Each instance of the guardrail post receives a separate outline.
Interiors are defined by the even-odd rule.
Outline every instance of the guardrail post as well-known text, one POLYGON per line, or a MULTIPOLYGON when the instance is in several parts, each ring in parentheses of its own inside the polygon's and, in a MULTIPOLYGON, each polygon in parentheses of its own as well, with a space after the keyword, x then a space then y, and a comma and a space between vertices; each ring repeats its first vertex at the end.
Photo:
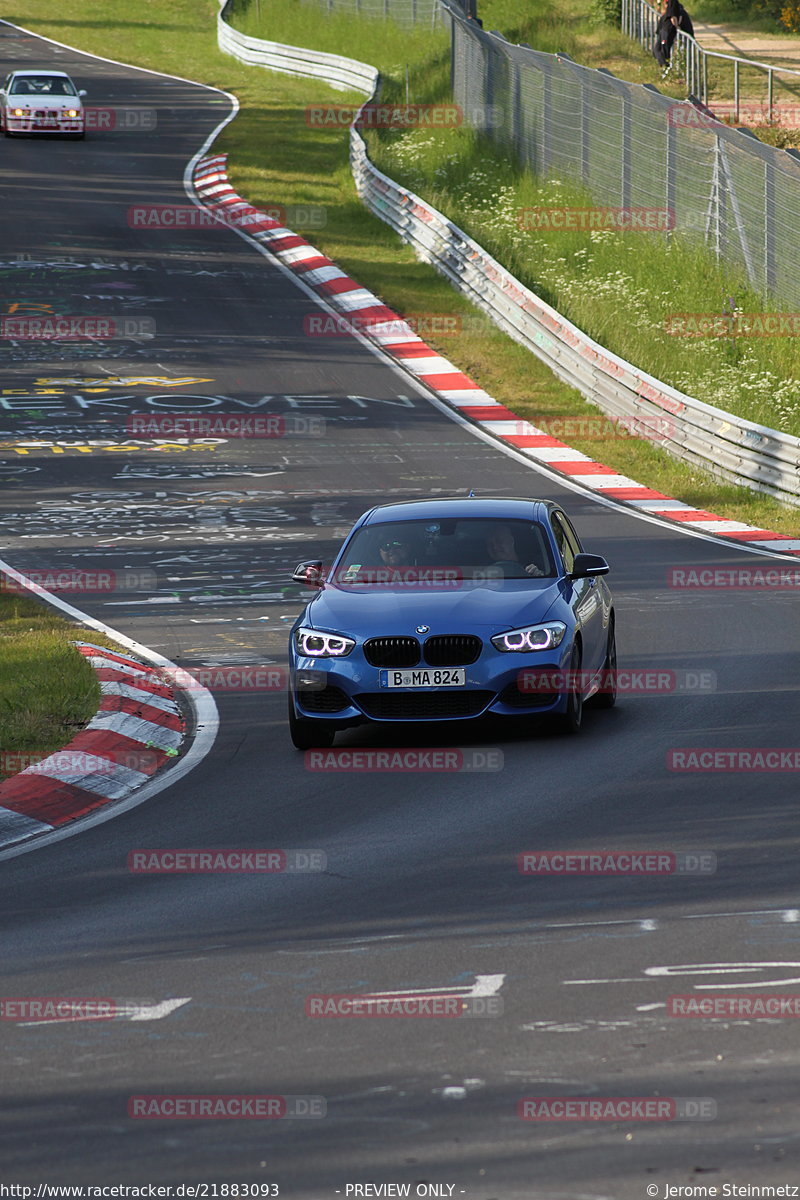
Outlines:
POLYGON ((773 90, 774 72, 770 69, 768 72, 768 119, 770 123, 772 122, 773 112, 773 90))

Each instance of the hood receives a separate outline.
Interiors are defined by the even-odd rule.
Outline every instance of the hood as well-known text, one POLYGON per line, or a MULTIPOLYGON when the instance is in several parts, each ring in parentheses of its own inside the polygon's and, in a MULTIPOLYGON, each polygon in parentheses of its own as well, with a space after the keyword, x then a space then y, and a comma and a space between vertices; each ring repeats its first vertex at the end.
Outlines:
POLYGON ((81 97, 73 96, 40 94, 28 94, 30 95, 9 96, 6 102, 8 107, 32 110, 46 110, 57 111, 72 109, 80 112, 82 108, 81 97))
POLYGON ((407 634, 414 635, 416 625, 428 625, 432 635, 483 630, 494 633, 544 620, 561 593, 558 580, 551 579, 493 581, 491 585, 464 583, 453 589, 404 588, 400 589, 372 588, 350 588, 328 584, 309 602, 303 621, 316 628, 364 637, 407 634))

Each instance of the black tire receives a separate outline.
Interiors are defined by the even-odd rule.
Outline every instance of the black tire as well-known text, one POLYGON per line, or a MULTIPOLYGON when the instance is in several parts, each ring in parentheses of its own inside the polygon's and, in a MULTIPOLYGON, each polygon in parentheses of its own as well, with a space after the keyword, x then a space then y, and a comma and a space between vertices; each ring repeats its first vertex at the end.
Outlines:
POLYGON ((569 669, 571 686, 568 695, 567 712, 554 716, 554 725, 557 732, 566 735, 574 735, 580 732, 583 712, 583 692, 581 686, 581 648, 576 644, 572 650, 569 669))
POLYGON ((330 748, 333 744, 336 734, 336 730, 329 727, 327 722, 316 721, 297 717, 291 695, 288 700, 288 713, 290 737, 295 748, 302 751, 320 748, 330 748))
POLYGON ((603 671, 603 689, 593 697, 594 707, 601 709, 610 709, 614 707, 617 697, 617 660, 615 636, 615 625, 612 617, 609 626, 607 650, 603 671))

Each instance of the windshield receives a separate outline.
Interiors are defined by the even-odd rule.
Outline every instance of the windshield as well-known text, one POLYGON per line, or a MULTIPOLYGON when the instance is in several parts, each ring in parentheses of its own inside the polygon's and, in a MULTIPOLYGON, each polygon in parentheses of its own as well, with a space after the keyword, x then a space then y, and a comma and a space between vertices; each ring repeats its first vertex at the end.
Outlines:
POLYGON ((74 96, 78 94, 71 81, 63 77, 44 75, 36 75, 17 78, 12 81, 10 93, 14 95, 39 95, 62 96, 74 96))
POLYGON ((444 579, 451 577, 477 580, 493 578, 529 579, 555 576, 555 570, 546 535, 539 523, 517 520, 443 518, 439 520, 382 523, 364 526, 354 534, 336 570, 336 583, 368 582, 377 574, 380 579, 395 572, 402 577, 419 574, 422 579, 441 569, 444 579))

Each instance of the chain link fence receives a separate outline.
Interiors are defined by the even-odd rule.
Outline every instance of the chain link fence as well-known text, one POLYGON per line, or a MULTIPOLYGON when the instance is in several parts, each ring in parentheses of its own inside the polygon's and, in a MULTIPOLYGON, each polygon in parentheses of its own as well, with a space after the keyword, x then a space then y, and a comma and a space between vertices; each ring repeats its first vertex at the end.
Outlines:
POLYGON ((688 102, 675 102, 651 86, 625 83, 606 71, 579 66, 566 55, 550 55, 509 43, 499 34, 484 31, 445 1, 452 38, 452 82, 454 98, 472 123, 538 175, 552 174, 585 185, 598 205, 668 209, 676 232, 702 236, 721 260, 745 271, 753 288, 786 304, 800 306, 800 156, 762 144, 757 138, 719 123, 688 102))

